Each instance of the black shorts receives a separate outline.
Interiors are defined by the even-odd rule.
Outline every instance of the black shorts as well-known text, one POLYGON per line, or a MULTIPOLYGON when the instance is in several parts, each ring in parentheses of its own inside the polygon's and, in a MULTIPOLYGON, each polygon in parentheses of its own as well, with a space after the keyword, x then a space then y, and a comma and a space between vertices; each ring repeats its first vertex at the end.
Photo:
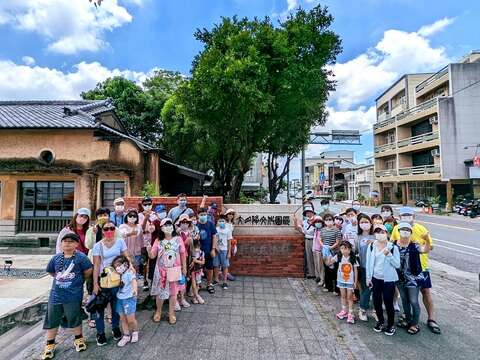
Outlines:
POLYGON ((205 252, 204 258, 205 256, 205 261, 204 268, 207 270, 212 270, 214 268, 213 263, 213 259, 210 254, 210 252, 205 252))
POLYGON ((57 328, 61 326, 64 328, 75 328, 81 325, 84 318, 85 314, 82 307, 80 302, 78 303, 56 304, 48 303, 43 328, 44 330, 57 328))
POLYGON ((424 279, 420 281, 418 281, 418 286, 419 284, 420 289, 428 289, 432 288, 432 284, 430 275, 429 271, 423 271, 424 279))

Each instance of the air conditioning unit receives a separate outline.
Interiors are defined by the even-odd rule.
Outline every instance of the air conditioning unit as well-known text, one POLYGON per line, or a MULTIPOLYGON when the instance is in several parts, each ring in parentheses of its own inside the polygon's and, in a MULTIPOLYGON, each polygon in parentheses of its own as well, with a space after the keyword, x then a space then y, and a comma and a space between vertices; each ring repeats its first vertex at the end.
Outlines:
POLYGON ((432 124, 438 124, 438 119, 437 115, 432 115, 434 116, 429 117, 429 123, 432 124))
POLYGON ((439 157, 440 155, 440 150, 438 148, 434 148, 436 149, 431 150, 431 155, 435 157, 439 157))

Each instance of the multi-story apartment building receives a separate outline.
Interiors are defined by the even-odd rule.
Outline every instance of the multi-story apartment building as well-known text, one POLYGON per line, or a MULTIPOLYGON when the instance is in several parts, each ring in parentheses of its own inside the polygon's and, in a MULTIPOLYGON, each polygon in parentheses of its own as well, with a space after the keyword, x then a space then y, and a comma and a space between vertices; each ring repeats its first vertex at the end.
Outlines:
POLYGON ((358 195, 361 194, 367 199, 371 198, 371 193, 375 190, 374 175, 374 164, 368 164, 364 165, 359 165, 345 174, 345 178, 347 181, 347 200, 353 200, 357 199, 358 195))
POLYGON ((443 201, 451 206, 454 195, 474 192, 475 181, 470 180, 464 161, 472 158, 472 146, 480 143, 480 52, 473 52, 457 63, 450 64, 434 74, 405 74, 376 99, 377 121, 373 128, 374 136, 374 153, 375 177, 383 202, 392 202, 412 203, 416 200, 440 195, 443 201))

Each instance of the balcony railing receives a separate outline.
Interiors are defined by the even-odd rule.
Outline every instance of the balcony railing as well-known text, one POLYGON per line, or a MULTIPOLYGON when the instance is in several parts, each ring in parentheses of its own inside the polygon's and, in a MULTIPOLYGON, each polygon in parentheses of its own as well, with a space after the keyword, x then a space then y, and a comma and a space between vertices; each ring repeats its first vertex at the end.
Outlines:
POLYGON ((390 112, 384 112, 382 113, 377 116, 377 120, 378 122, 382 122, 382 121, 386 120, 391 117, 390 114, 390 112))
POLYGON ((448 64, 447 66, 443 68, 438 72, 425 80, 416 86, 415 90, 417 93, 419 92, 427 86, 434 82, 440 78, 447 73, 448 73, 448 64))
POLYGON ((392 117, 386 120, 375 123, 373 127, 374 127, 375 130, 389 125, 395 122, 395 117, 392 117))
POLYGON ((433 140, 438 139, 439 135, 437 130, 437 132, 432 132, 416 136, 401 140, 397 143, 399 148, 411 145, 414 145, 433 140))
POLYGON ((398 169, 398 173, 400 176, 405 175, 420 175, 431 174, 440 173, 440 167, 437 165, 424 165, 422 166, 408 167, 404 168, 400 168, 398 169))
POLYGON ((385 177, 396 176, 397 174, 397 170, 395 169, 389 169, 385 170, 380 170, 375 172, 375 176, 378 177, 385 177))
POLYGON ((377 146, 376 146, 374 150, 376 154, 377 153, 378 153, 390 150, 396 149, 396 143, 394 142, 391 143, 388 143, 383 145, 377 146))
POLYGON ((18 221, 16 231, 18 233, 58 233, 72 218, 41 218, 20 218, 18 221))
POLYGON ((432 107, 436 106, 437 102, 437 98, 433 98, 420 104, 408 110, 397 115, 396 117, 398 121, 410 115, 416 114, 432 107))

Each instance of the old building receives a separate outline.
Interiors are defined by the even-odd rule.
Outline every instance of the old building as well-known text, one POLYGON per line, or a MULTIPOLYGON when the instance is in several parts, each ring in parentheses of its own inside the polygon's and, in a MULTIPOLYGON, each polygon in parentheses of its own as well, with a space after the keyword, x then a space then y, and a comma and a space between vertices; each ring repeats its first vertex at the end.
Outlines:
POLYGON ((360 193, 365 199, 371 198, 372 192, 376 190, 374 180, 374 164, 367 164, 365 165, 359 165, 355 166, 352 170, 345 174, 345 178, 346 178, 348 182, 347 191, 347 200, 354 200, 358 198, 360 193))
POLYGON ((417 200, 439 195, 442 203, 452 205, 455 196, 472 192, 472 184, 464 160, 473 158, 472 147, 479 143, 480 131, 478 124, 480 109, 480 52, 473 52, 458 63, 450 64, 434 74, 408 74, 403 76, 376 99, 377 115, 377 122, 374 126, 374 138, 375 176, 384 202, 394 202, 411 203, 417 200))
POLYGON ((120 119, 116 116, 114 106, 111 101, 0 101, 0 242, 5 243, 40 245, 48 245, 62 226, 71 219, 75 208, 86 207, 93 210, 102 206, 111 207, 115 197, 139 195, 145 182, 150 182, 156 190, 173 193, 198 188, 206 175, 174 164, 165 159, 161 150, 128 134, 120 119))

